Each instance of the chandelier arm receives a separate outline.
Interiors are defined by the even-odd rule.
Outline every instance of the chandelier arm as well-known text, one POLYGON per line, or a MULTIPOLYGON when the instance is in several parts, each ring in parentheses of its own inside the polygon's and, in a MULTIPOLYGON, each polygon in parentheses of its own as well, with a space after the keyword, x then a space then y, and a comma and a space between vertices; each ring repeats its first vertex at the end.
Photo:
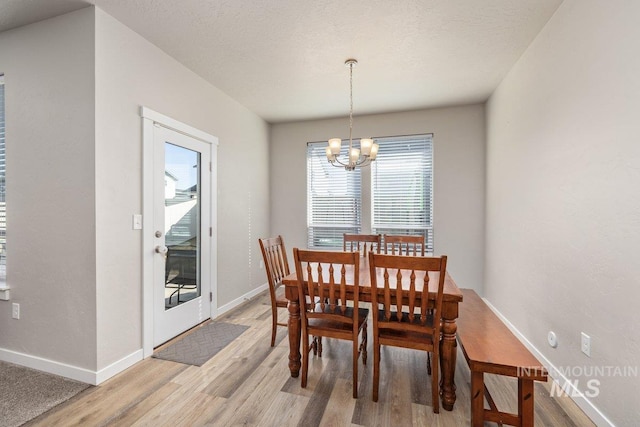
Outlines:
POLYGON ((334 160, 335 161, 329 162, 333 165, 337 167, 340 167, 337 165, 345 166, 346 166, 350 165, 348 163, 344 163, 341 161, 336 157, 334 160), (335 164, 336 163, 338 163, 338 165, 335 164))
POLYGON ((363 156, 362 158, 358 160, 359 161, 355 163, 355 166, 365 166, 372 162, 371 161, 369 156, 363 156))
POLYGON ((343 162, 337 157, 328 162, 335 167, 344 167, 349 169, 347 170, 352 170, 356 167, 365 166, 369 165, 374 160, 371 160, 370 156, 362 156, 358 161, 354 163, 348 162, 347 163, 343 162))

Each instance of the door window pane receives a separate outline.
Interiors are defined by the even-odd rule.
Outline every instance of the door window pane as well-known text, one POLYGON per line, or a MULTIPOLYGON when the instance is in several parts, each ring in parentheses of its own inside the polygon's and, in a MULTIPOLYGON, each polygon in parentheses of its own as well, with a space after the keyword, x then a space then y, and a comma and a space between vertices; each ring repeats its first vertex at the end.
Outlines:
POLYGON ((199 257, 201 241, 200 228, 200 153, 166 142, 165 147, 165 244, 168 249, 165 267, 165 309, 169 309, 200 296, 200 272, 199 257))

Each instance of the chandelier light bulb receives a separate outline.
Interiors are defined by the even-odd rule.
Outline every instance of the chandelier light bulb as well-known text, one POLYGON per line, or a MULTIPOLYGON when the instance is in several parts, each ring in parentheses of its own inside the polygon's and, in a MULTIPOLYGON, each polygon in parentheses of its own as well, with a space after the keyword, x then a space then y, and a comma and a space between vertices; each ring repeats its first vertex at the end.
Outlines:
POLYGON ((341 142, 342 142, 340 138, 333 138, 328 141, 330 151, 332 155, 337 156, 340 154, 341 148, 341 142))
POLYGON ((364 138, 360 140, 360 146, 361 154, 364 156, 369 156, 370 154, 373 143, 373 140, 369 138, 364 138))
POLYGON ((371 148, 370 156, 370 160, 372 161, 376 159, 379 147, 380 146, 376 143, 374 143, 371 148))

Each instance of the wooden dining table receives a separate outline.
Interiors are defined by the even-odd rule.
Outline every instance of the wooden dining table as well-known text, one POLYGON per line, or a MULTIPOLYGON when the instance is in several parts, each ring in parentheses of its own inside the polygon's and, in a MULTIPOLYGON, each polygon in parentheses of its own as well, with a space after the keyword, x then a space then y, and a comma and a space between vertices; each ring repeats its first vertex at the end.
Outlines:
MULTIPOLYGON (((442 317, 442 337, 440 343, 440 365, 441 369, 440 392, 442 399, 442 405, 445 410, 452 411, 456 398, 454 381, 457 352, 456 334, 459 303, 464 299, 462 293, 447 271, 444 286, 442 317)), ((289 356, 289 367, 292 377, 298 377, 301 365, 300 343, 301 339, 300 300, 297 284, 297 277, 295 271, 283 278, 282 282, 285 286, 285 295, 289 301, 288 308, 289 314, 288 331, 290 351, 289 356)), ((368 257, 361 257, 359 267, 359 301, 372 302, 372 291, 369 268, 368 257)), ((430 308, 435 304, 438 282, 438 272, 431 272, 429 281, 428 304, 430 308)), ((355 287, 351 284, 347 284, 347 299, 353 299, 355 287)), ((422 294, 418 293, 417 298, 419 304, 422 294)))

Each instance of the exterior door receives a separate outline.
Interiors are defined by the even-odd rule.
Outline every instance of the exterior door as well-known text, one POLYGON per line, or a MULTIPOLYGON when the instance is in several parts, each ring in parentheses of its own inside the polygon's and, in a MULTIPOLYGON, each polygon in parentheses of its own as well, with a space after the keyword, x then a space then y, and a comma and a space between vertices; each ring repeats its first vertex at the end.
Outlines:
POLYGON ((210 317, 211 311, 211 160, 212 145, 181 133, 155 125, 153 147, 153 196, 154 260, 153 264, 154 346, 158 346, 210 317))

